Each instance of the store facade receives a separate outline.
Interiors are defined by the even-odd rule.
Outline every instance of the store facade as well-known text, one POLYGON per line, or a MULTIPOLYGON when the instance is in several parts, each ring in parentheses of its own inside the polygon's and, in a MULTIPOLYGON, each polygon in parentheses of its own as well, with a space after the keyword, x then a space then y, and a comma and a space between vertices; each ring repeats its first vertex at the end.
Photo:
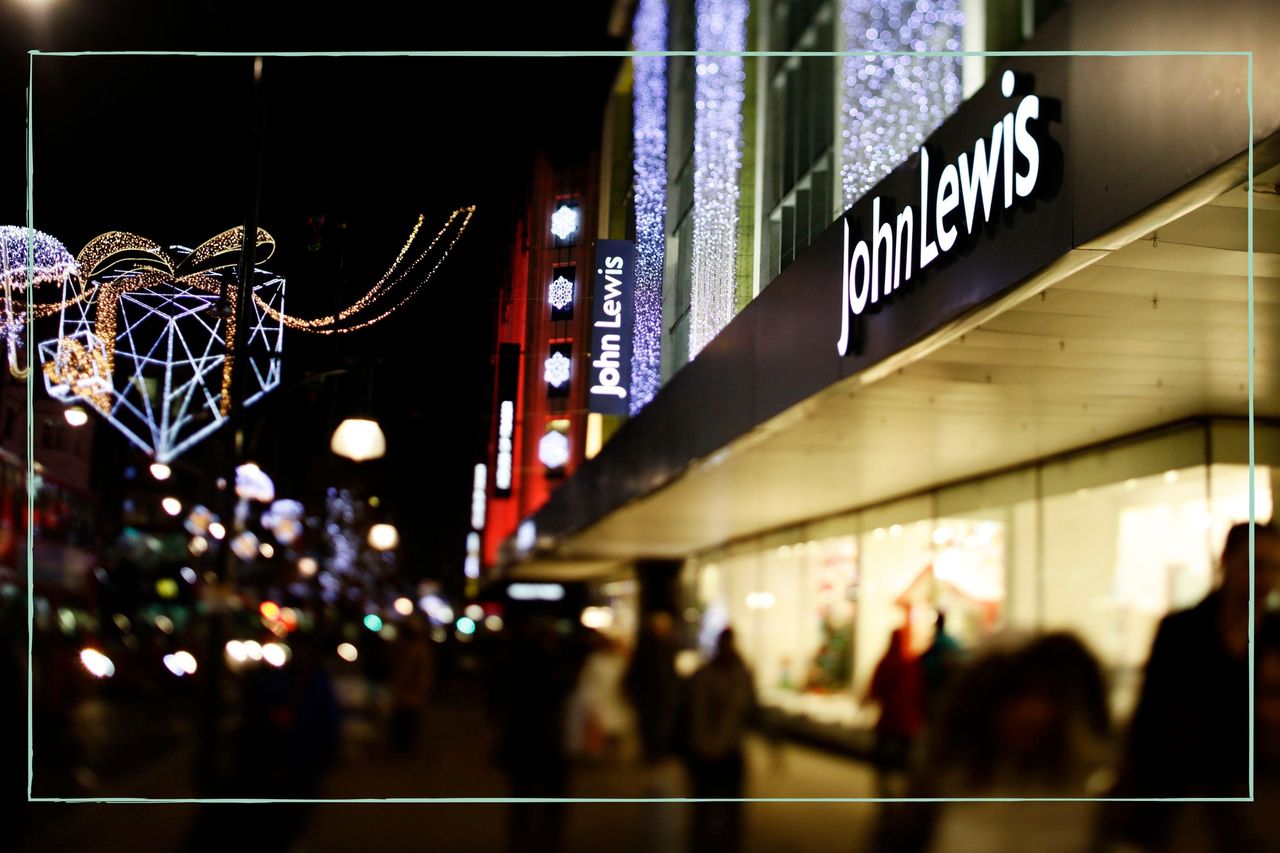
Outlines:
POLYGON ((1116 710, 1125 713, 1160 616, 1196 601, 1212 586, 1223 535, 1234 521, 1270 517, 1279 457, 1280 379, 1276 372, 1280 274, 1280 102, 1280 70, 1259 39, 1276 15, 1246 3, 1225 3, 1208 23, 1188 4, 1074 2, 1058 10, 1023 47, 1029 51, 1169 50, 1251 51, 1255 54, 1009 57, 900 165, 819 230, 689 362, 531 517, 534 545, 512 576, 593 563, 606 575, 633 566, 642 587, 653 565, 677 565, 681 582, 667 607, 683 614, 690 643, 706 649, 722 626, 736 627, 767 703, 811 718, 857 728, 868 721, 859 699, 892 629, 905 624, 917 650, 928 643, 937 612, 968 649, 1007 630, 1072 629, 1088 643, 1110 673, 1116 710))

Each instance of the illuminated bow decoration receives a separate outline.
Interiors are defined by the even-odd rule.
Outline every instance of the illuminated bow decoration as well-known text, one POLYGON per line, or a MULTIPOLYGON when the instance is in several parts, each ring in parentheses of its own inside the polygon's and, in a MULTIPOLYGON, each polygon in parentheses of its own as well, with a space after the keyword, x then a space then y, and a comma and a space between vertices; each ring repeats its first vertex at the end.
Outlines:
MULTIPOLYGON (((83 387, 89 373, 109 382, 115 365, 116 318, 119 298, 122 293, 165 285, 184 286, 211 293, 218 293, 222 285, 215 272, 235 267, 239 262, 245 230, 236 226, 208 240, 177 262, 153 240, 127 232, 109 232, 92 239, 76 257, 81 279, 81 291, 64 304, 73 304, 96 292, 95 332, 102 345, 101 352, 89 353, 76 340, 65 338, 59 342, 58 357, 43 368, 54 384, 75 384, 83 387), (91 283, 112 270, 121 270, 118 276, 101 281, 96 288, 91 283)), ((224 388, 229 386, 233 363, 237 288, 227 288, 231 309, 226 321, 226 357, 222 367, 224 388)), ((255 264, 266 260, 274 253, 275 239, 264 229, 258 228, 256 238, 255 264)), ((104 412, 109 411, 108 397, 104 394, 88 395, 89 402, 104 412)), ((224 395, 221 404, 224 416, 229 409, 230 399, 224 395)))

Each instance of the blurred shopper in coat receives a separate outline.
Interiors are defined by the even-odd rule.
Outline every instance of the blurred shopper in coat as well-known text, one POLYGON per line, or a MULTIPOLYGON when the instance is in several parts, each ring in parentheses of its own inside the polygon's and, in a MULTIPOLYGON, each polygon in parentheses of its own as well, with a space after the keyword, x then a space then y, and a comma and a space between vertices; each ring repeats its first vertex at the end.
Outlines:
MULTIPOLYGON (((1159 625, 1147 664, 1141 693, 1131 721, 1121 773, 1114 794, 1119 797, 1244 797, 1249 795, 1249 718, 1248 669, 1250 570, 1249 544, 1250 524, 1241 523, 1227 533, 1222 554, 1220 584, 1195 607, 1167 615, 1159 625)), ((1240 827, 1231 810, 1204 804, 1118 804, 1112 815, 1117 836, 1148 849, 1184 849, 1190 838, 1198 838, 1218 849, 1236 849, 1240 827)), ((1256 554, 1254 605, 1257 624, 1262 624, 1266 602, 1280 575, 1280 533, 1273 524, 1252 524, 1256 554)))
POLYGON ((434 651, 425 626, 419 619, 412 619, 405 624, 403 633, 398 637, 393 654, 390 688, 392 704, 391 727, 391 745, 396 752, 409 752, 413 746, 421 723, 422 715, 434 682, 434 651))
MULTIPOLYGON (((907 794, 916 798, 1082 798, 1103 796, 1108 785, 1110 720, 1104 676, 1096 658, 1074 634, 1055 633, 1033 638, 998 637, 971 664, 958 672, 926 737, 907 794)), ((950 853, 979 850, 989 853, 1017 853, 1026 849, 1048 853, 1090 853, 1098 848, 1098 805, 1090 802, 1047 803, 994 801, 989 803, 914 803, 885 809, 875 850, 950 853)))
POLYGON ((877 768, 879 797, 892 797, 897 793, 896 777, 906 771, 914 743, 924 727, 924 686, 922 669, 918 660, 910 656, 904 628, 897 628, 892 633, 888 647, 875 669, 865 697, 868 703, 878 705, 880 712, 875 728, 874 760, 877 768))
MULTIPOLYGON (((745 796, 745 772, 744 739, 749 725, 756 721, 758 712, 753 676, 737 650, 733 630, 727 627, 720 635, 715 655, 693 675, 689 689, 688 722, 688 759, 694 798, 741 798, 745 796)), ((700 803, 695 810, 691 850, 735 851, 741 846, 741 803, 700 803)))

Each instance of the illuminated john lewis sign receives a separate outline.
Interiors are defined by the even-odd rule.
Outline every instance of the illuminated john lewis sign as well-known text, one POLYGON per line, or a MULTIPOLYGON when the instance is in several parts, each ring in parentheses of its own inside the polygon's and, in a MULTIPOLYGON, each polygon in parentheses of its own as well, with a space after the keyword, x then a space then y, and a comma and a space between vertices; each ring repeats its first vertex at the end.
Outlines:
POLYGON ((588 411, 604 414, 627 414, 630 382, 634 302, 633 293, 634 250, 630 241, 599 240, 596 249, 595 296, 592 321, 592 357, 588 396, 588 411))
MULTIPOLYGON (((1003 187, 1003 210, 1034 193, 1041 170, 1040 147, 1028 124, 1040 116, 1040 98, 1030 93, 991 127, 989 138, 978 138, 971 153, 961 153, 956 162, 944 166, 933 184, 928 148, 921 147, 918 216, 916 207, 908 205, 894 216, 881 210, 888 207, 878 195, 871 202, 871 243, 865 238, 852 242, 849 219, 843 218, 843 261, 842 265, 841 332, 836 346, 841 357, 849 353, 851 338, 851 314, 857 317, 888 298, 912 277, 913 269, 923 270, 953 249, 962 236, 967 236, 993 218, 998 207, 995 193, 997 182, 1003 187)), ((1006 99, 1014 94, 1015 74, 1007 69, 1001 79, 1001 92, 1006 99)))

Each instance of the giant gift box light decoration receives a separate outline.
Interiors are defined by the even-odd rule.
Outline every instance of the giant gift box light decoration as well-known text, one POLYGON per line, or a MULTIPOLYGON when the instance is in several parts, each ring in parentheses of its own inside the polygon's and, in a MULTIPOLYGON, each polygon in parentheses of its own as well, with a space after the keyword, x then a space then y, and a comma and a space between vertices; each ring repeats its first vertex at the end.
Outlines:
MULTIPOLYGON (((79 398, 108 419, 125 436, 160 462, 168 462, 222 425, 229 411, 233 369, 249 370, 245 404, 250 405, 279 384, 283 322, 272 318, 267 309, 283 311, 285 279, 255 267, 252 287, 254 299, 247 315, 249 327, 241 332, 236 329, 234 310, 226 319, 214 312, 223 276, 239 262, 243 230, 236 227, 190 250, 176 246, 167 252, 149 239, 125 232, 109 232, 89 242, 77 257, 83 289, 71 294, 72 282, 65 284, 58 339, 39 344, 46 386, 51 396, 64 401, 79 398), (243 366, 235 366, 229 352, 237 347, 236 334, 247 334, 243 366)), ((275 242, 265 230, 257 230, 258 263, 271 256, 275 242)), ((227 288, 234 305, 237 289, 227 288)))
POLYGON ((264 229, 257 229, 255 265, 245 331, 235 329, 237 286, 225 288, 233 308, 225 318, 214 312, 225 276, 234 277, 243 242, 243 228, 230 229, 193 249, 176 246, 167 251, 151 240, 128 232, 109 232, 89 242, 76 260, 79 276, 62 276, 62 302, 37 308, 49 314, 61 312, 59 336, 38 346, 48 392, 58 400, 83 400, 159 462, 168 462, 222 425, 230 412, 233 370, 248 370, 246 407, 279 385, 284 327, 324 335, 356 331, 375 324, 399 309, 428 282, 460 239, 476 209, 472 206, 455 210, 425 248, 409 260, 425 219, 420 217, 392 265, 366 293, 338 313, 308 320, 284 313, 285 279, 255 266, 271 257, 275 240, 264 229), (453 233, 428 271, 406 288, 398 288, 453 233), (238 333, 246 336, 243 345, 236 343, 238 333), (238 354, 245 364, 233 364, 238 354))

